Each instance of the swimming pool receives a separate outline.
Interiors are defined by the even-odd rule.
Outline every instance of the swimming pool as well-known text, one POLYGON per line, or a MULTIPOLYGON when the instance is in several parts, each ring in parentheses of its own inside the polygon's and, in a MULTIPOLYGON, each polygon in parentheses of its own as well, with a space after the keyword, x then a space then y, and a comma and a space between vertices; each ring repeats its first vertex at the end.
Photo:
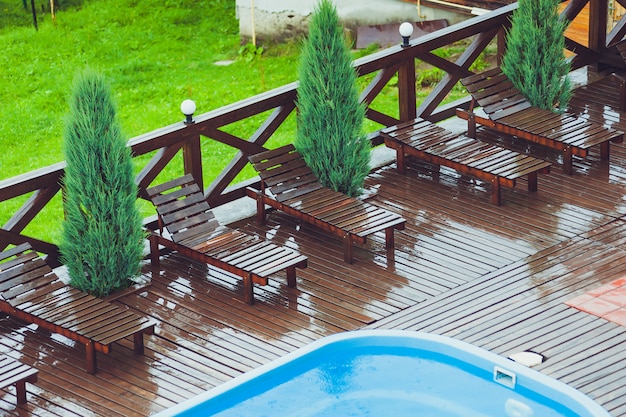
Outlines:
POLYGON ((485 350, 451 338, 419 332, 375 330, 351 332, 329 336, 155 415, 154 417, 185 417, 204 416, 227 417, 341 416, 442 417, 610 417, 609 413, 582 393, 556 380, 485 350))

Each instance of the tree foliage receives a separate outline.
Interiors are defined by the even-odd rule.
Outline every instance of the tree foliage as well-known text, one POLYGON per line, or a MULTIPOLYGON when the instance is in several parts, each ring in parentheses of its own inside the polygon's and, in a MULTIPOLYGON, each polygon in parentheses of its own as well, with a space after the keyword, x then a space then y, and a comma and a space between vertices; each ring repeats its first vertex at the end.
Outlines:
POLYGON ((566 109, 571 97, 571 83, 568 76, 571 67, 564 54, 565 46, 564 32, 567 26, 567 21, 559 16, 558 11, 559 0, 519 0, 518 7, 513 14, 511 22, 511 27, 507 35, 507 46, 501 67, 503 71, 534 106, 555 111, 562 111, 566 109))
POLYGON ((129 286, 140 271, 144 235, 141 217, 136 206, 137 188, 134 182, 131 155, 122 136, 108 85, 102 76, 93 71, 87 70, 75 78, 70 105, 70 113, 65 123, 64 140, 64 151, 67 164, 63 181, 66 217, 63 226, 62 242, 60 246, 62 259, 68 269, 71 285, 96 296, 101 297, 129 286))
POLYGON ((366 108, 360 103, 356 81, 357 75, 352 65, 352 60, 335 7, 330 0, 321 0, 314 11, 309 26, 309 35, 302 47, 298 70, 299 82, 297 99, 298 117, 296 147, 323 185, 351 196, 355 196, 361 193, 365 177, 369 172, 370 146, 362 131, 366 108))

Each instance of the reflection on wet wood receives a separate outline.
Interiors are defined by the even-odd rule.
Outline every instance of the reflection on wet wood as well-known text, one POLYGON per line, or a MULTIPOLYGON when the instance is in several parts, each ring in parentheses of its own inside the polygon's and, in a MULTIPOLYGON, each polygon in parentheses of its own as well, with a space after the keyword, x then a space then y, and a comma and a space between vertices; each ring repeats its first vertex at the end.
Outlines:
MULTIPOLYGON (((0 353, 40 370, 37 385, 27 385, 28 403, 17 406, 13 390, 0 391, 0 415, 143 416, 153 414, 329 334, 370 327, 422 330, 454 336, 504 355, 530 348, 548 357, 538 369, 576 387, 601 403, 616 417, 626 417, 626 386, 623 361, 626 344, 626 328, 567 306, 564 301, 626 274, 626 144, 614 145, 610 162, 601 161, 599 151, 591 148, 587 159, 574 158, 573 175, 564 175, 560 170, 539 178, 538 192, 528 193, 523 177, 515 190, 502 189, 502 206, 491 205, 487 184, 442 167, 436 180, 431 166, 410 161, 403 176, 396 172, 395 162, 374 171, 367 180, 368 202, 395 212, 407 219, 406 229, 396 232, 395 251, 386 251, 384 232, 374 234, 366 246, 354 249, 354 264, 343 262, 343 245, 320 229, 274 210, 268 213, 266 225, 258 225, 252 217, 232 225, 296 250, 308 257, 310 266, 298 274, 297 289, 283 285, 284 276, 254 290, 255 303, 252 307, 241 301, 242 280, 173 253, 162 257, 161 270, 145 265, 144 272, 152 284, 115 301, 157 321, 156 335, 146 338, 145 355, 133 355, 130 337, 114 344, 112 352, 99 358, 99 374, 90 375, 84 371, 84 350, 72 341, 6 317, 0 318, 0 353)), ((615 109, 619 99, 609 78, 577 91, 571 110, 624 131, 626 113, 615 109)), ((479 129, 478 137, 557 162, 561 155, 479 129)))

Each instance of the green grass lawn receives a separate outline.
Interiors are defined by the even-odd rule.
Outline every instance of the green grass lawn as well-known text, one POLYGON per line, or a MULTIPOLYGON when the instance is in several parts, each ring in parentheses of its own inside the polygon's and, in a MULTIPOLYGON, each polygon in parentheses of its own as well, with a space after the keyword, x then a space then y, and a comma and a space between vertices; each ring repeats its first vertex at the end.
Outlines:
MULTIPOLYGON (((0 130, 0 180, 28 172, 63 160, 63 129, 72 82, 76 74, 87 67, 100 71, 110 83, 124 134, 128 139, 182 120, 180 103, 189 97, 196 102, 198 115, 296 80, 299 48, 298 41, 277 45, 263 45, 263 54, 250 61, 241 53, 234 0, 112 0, 93 2, 78 0, 57 0, 55 19, 50 16, 48 0, 37 0, 39 30, 33 28, 31 10, 25 10, 21 2, 14 0, 0 0, 0 69, 0 100, 1 105, 0 130), (229 65, 215 65, 222 61, 234 61, 229 65)), ((57 243, 60 233, 62 210, 59 195, 24 232, 30 235, 57 243)), ((205 183, 210 183, 229 162, 236 150, 205 139, 202 144, 205 183)), ((393 80, 376 100, 373 107, 392 115, 397 115, 397 93, 393 80)), ((292 142, 295 130, 295 116, 291 115, 272 140, 273 145, 292 142)), ((245 120, 230 129, 243 138, 254 132, 264 119, 258 117, 245 120)), ((0 223, 4 224, 25 199, 2 203, 0 223)), ((148 156, 135 159, 136 171, 140 170, 148 160, 148 156)), ((355 58, 374 52, 373 47, 354 53, 355 58)), ((142 204, 142 214, 153 215, 152 207, 142 204)), ((238 180, 254 175, 250 168, 239 176, 238 180)), ((372 131, 378 127, 368 122, 365 130, 372 131)), ((364 85, 372 77, 363 77, 358 81, 364 85)), ((421 78, 431 73, 419 71, 421 78)), ((427 95, 427 88, 418 97, 427 95)))
POLYGON ((172 0, 164 2, 151 0, 91 2, 62 1, 54 22, 49 14, 39 14, 39 31, 33 29, 31 13, 15 0, 0 0, 0 11, 10 11, 10 25, 1 25, 0 43, 3 47, 0 64, 3 69, 0 81, 0 99, 2 103, 2 123, 0 127, 0 142, 4 151, 0 160, 1 178, 6 178, 63 160, 62 147, 63 120, 67 110, 68 97, 74 75, 87 66, 103 73, 111 85, 117 103, 119 116, 125 135, 129 138, 181 120, 180 103, 187 98, 195 99, 199 114, 296 80, 297 46, 284 45, 267 48, 264 56, 251 62, 238 60, 239 40, 234 0, 172 0), (215 61, 236 60, 230 66, 218 66, 215 61), (21 25, 17 26, 17 15, 22 17, 21 25))
MULTIPOLYGON (((3 151, 0 160, 0 179, 5 179, 64 160, 62 137, 70 90, 75 75, 88 66, 104 74, 111 86, 125 137, 130 138, 182 120, 179 104, 186 98, 192 98, 197 104, 197 113, 203 113, 293 81, 296 77, 298 47, 297 43, 267 46, 261 56, 252 61, 238 59, 240 47, 234 0, 176 0, 160 1, 148 0, 92 2, 61 0, 53 20, 48 12, 38 14, 38 32, 33 28, 31 10, 24 10, 21 2, 13 0, 0 0, 0 43, 2 50, 0 57, 0 100, 1 104, 0 143, 3 151), (219 61, 235 61, 227 66, 215 64, 219 61)), ((31 235, 57 241, 61 212, 60 201, 54 202, 25 232, 31 235)), ((233 154, 217 144, 204 143, 204 155, 214 161, 206 161, 207 177, 215 177, 233 154)), ((17 210, 21 201, 4 202, 0 217, 2 225, 17 210)), ((138 171, 148 158, 136 161, 138 171)), ((242 126, 252 132, 256 126, 242 126)))

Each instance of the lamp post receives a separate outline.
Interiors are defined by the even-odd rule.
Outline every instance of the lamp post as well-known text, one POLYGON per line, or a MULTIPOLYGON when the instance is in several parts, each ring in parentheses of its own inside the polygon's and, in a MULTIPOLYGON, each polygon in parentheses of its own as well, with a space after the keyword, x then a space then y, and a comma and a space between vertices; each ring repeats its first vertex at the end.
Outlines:
POLYGON ((412 35, 414 29, 412 24, 408 22, 403 22, 399 27, 399 32, 402 38, 402 42, 401 46, 404 47, 408 47, 410 46, 409 41, 410 36, 412 35))
POLYGON ((189 99, 187 99, 182 102, 180 107, 181 111, 186 117, 187 118, 183 121, 186 125, 196 123, 193 119, 193 115, 196 109, 196 105, 195 102, 189 99))

